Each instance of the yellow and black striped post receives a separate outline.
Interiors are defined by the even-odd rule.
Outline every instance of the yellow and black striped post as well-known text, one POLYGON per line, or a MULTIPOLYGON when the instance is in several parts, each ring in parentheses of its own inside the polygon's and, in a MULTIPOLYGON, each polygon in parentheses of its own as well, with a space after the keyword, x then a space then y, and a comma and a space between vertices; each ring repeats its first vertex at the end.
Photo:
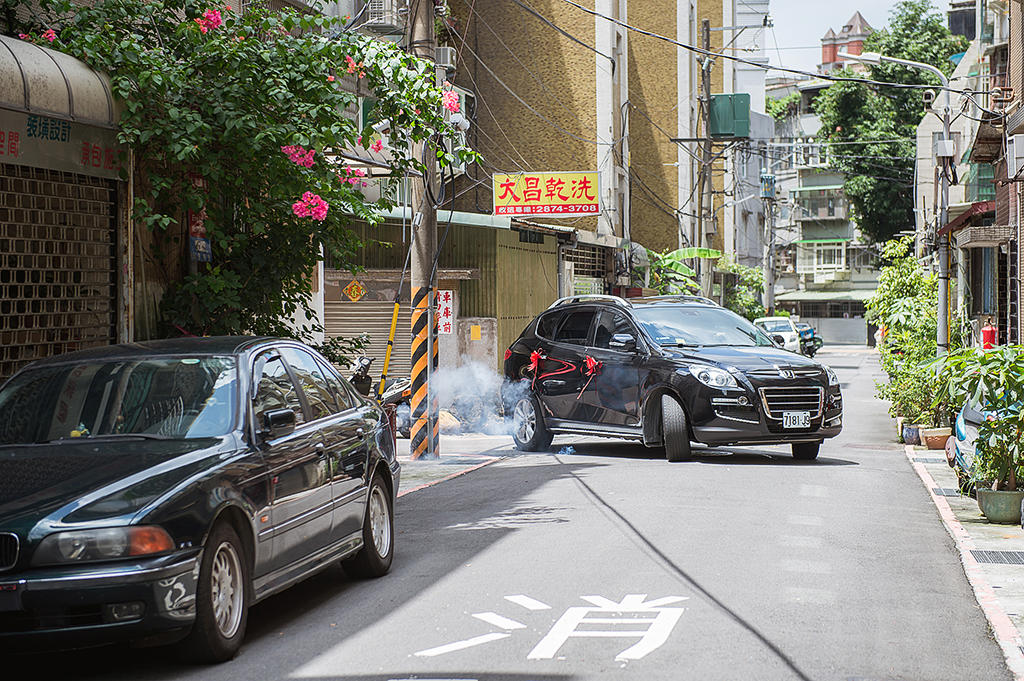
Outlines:
MULTIPOLYGON (((439 346, 438 337, 439 317, 437 311, 438 290, 434 287, 430 308, 432 324, 430 337, 431 343, 431 378, 437 375, 439 363, 439 346)), ((432 439, 429 451, 435 456, 439 456, 440 451, 439 432, 439 406, 436 389, 428 389, 428 396, 430 403, 429 421, 432 428, 432 439)))
POLYGON ((413 287, 411 291, 412 298, 411 321, 412 342, 411 349, 412 362, 411 377, 411 405, 410 453, 413 460, 429 456, 432 442, 431 426, 429 422, 428 403, 428 387, 429 337, 428 326, 430 319, 428 300, 429 287, 413 287))

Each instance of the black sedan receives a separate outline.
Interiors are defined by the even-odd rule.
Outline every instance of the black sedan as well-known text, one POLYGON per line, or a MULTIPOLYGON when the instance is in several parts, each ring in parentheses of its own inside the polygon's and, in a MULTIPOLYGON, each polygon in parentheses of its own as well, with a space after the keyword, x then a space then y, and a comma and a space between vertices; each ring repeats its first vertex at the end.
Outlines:
POLYGON ((773 339, 745 319, 703 297, 671 296, 626 300, 610 296, 589 295, 560 299, 535 319, 505 353, 505 403, 513 414, 513 437, 517 448, 530 451, 546 448, 557 433, 636 439, 649 447, 664 446, 668 460, 677 461, 691 457, 691 440, 712 445, 791 444, 795 459, 816 459, 822 441, 840 434, 842 423, 842 399, 837 374, 815 361, 780 348, 781 337, 773 339))
POLYGON ((156 341, 81 351, 30 364, 0 388, 0 646, 78 646, 126 639, 165 643, 180 639, 196 659, 214 662, 234 657, 243 641, 249 606, 339 560, 354 575, 372 577, 387 573, 393 557, 393 508, 400 475, 391 434, 379 406, 356 393, 322 356, 300 343, 282 339, 222 337, 156 341))

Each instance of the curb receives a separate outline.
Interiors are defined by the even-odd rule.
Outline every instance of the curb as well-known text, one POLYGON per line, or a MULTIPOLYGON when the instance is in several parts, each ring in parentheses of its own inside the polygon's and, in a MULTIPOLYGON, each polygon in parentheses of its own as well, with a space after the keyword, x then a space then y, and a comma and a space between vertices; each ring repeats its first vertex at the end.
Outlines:
MULTIPOLYGON (((492 457, 490 459, 466 468, 454 472, 444 477, 417 486, 400 492, 397 496, 399 498, 411 493, 425 489, 466 474, 501 460, 502 457, 492 457)), ((1024 681, 1023 677, 1018 681, 1024 681)))
POLYGON ((964 571, 979 604, 990 626, 994 639, 1003 651, 1005 661, 1016 681, 1024 681, 1024 653, 1020 634, 1002 606, 998 602, 995 591, 989 584, 983 573, 980 565, 970 552, 975 546, 973 540, 965 528, 955 516, 947 501, 934 493, 933 489, 939 486, 923 464, 914 461, 914 445, 904 445, 904 452, 909 462, 924 484, 938 511, 944 526, 954 541, 959 552, 964 571))

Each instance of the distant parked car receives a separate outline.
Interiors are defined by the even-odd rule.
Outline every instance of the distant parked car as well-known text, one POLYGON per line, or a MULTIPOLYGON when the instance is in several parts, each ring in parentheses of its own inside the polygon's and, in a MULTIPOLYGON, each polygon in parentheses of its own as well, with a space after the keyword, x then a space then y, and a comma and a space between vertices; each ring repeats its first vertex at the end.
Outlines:
POLYGON ((340 560, 356 576, 380 576, 389 571, 393 554, 393 506, 400 473, 386 419, 377 404, 357 394, 321 355, 299 343, 282 339, 223 337, 158 341, 85 350, 32 363, 0 387, 0 645, 80 646, 122 639, 181 640, 196 659, 215 663, 235 656, 244 636, 249 606, 340 560))
POLYGON ((783 346, 785 349, 793 352, 799 352, 800 348, 800 334, 794 322, 788 317, 780 316, 759 318, 754 320, 754 325, 760 328, 770 336, 778 335, 782 337, 784 341, 783 346))

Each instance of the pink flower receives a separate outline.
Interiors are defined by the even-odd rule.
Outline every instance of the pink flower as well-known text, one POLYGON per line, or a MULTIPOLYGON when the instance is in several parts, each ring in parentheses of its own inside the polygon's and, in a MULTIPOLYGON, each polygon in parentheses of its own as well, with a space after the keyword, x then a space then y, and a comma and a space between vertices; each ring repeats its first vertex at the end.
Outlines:
POLYGON ((326 217, 329 208, 329 204, 317 194, 307 191, 302 195, 301 199, 292 205, 293 213, 298 217, 311 217, 318 221, 323 221, 326 217))
POLYGON ((335 76, 333 75, 328 75, 327 77, 327 81, 330 82, 334 82, 335 80, 335 76))
POLYGON ((210 9, 205 11, 202 17, 194 20, 199 26, 200 30, 203 34, 207 34, 208 30, 217 28, 221 26, 223 22, 221 14, 219 10, 210 9))
POLYGON ((21 33, 19 34, 18 35, 19 39, 24 40, 30 40, 31 38, 30 34, 21 33))
POLYGON ((201 33, 206 34, 208 30, 208 28, 206 24, 202 18, 197 18, 193 20, 199 25, 201 33))
POLYGON ((447 110, 453 113, 458 113, 461 107, 459 101, 459 95, 451 91, 445 91, 442 95, 442 104, 447 110))
POLYGON ((383 147, 383 141, 378 139, 371 145, 370 149, 375 152, 380 152, 383 147))
POLYGON ((360 135, 358 136, 357 137, 357 144, 362 144, 362 136, 360 135))
POLYGON ((307 150, 300 146, 296 145, 280 146, 282 152, 286 154, 291 161, 303 167, 310 168, 314 166, 314 160, 315 150, 311 149, 307 150))
POLYGON ((48 29, 42 33, 41 36, 51 43, 57 38, 57 35, 53 29, 48 29))

